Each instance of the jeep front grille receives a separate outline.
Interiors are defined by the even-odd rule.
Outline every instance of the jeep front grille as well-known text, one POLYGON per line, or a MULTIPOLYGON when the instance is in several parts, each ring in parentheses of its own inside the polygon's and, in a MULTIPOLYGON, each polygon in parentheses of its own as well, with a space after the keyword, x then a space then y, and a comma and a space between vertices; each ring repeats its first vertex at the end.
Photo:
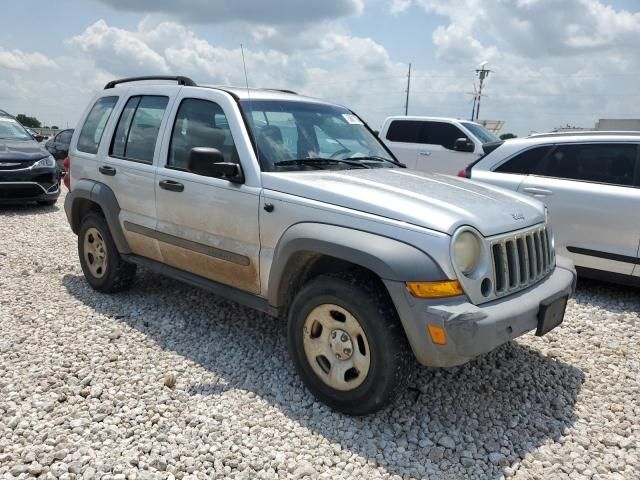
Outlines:
POLYGON ((497 297, 520 290, 538 282, 550 272, 555 262, 555 258, 550 235, 545 225, 533 229, 496 239, 491 242, 491 250, 493 259, 494 277, 494 292, 497 297))

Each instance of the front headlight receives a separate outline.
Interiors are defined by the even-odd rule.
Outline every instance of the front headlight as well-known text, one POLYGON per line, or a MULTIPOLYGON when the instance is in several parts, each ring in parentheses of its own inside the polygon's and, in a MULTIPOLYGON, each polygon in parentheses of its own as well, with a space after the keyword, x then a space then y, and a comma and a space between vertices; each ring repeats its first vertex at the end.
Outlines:
POLYGON ((477 267, 482 255, 482 243, 480 238, 474 233, 470 231, 464 231, 457 236, 453 248, 453 255, 456 266, 460 272, 467 275, 473 272, 477 267))
POLYGON ((56 164, 54 157, 50 155, 48 155, 48 156, 41 159, 36 162, 31 168, 37 168, 54 167, 56 164))

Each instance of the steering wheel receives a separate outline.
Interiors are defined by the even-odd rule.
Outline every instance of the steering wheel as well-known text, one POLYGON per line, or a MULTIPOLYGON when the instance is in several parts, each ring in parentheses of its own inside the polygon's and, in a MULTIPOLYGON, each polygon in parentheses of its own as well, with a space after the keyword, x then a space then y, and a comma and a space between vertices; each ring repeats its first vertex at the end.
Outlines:
POLYGON ((346 153, 348 153, 352 150, 345 148, 343 148, 339 150, 330 155, 331 160, 332 159, 335 159, 338 155, 346 153))

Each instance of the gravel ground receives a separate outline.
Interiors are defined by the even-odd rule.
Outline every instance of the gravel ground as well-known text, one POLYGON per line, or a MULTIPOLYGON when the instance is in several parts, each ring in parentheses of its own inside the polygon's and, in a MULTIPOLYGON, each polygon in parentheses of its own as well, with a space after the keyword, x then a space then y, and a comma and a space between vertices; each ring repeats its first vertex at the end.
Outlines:
POLYGON ((571 300, 564 324, 540 340, 530 334, 462 367, 445 370, 420 369, 414 388, 389 410, 364 418, 345 417, 314 401, 297 378, 287 356, 285 339, 278 322, 225 300, 146 271, 140 271, 134 289, 111 297, 94 293, 83 280, 76 253, 75 239, 66 222, 61 202, 55 208, 0 206, 0 478, 125 478, 395 478, 640 479, 640 355, 640 298, 637 290, 582 281, 575 300, 571 300))

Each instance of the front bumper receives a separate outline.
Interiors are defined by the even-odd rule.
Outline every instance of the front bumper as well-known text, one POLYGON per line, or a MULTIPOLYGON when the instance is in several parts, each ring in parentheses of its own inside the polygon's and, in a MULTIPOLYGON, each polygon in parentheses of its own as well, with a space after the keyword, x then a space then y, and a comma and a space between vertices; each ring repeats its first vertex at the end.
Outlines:
POLYGON ((7 203, 48 201, 56 199, 60 194, 59 174, 56 168, 51 168, 28 169, 14 170, 4 170, 0 171, 0 203, 7 203))
POLYGON ((423 365, 435 367, 448 367, 462 364, 536 328, 540 304, 545 300, 573 294, 576 283, 576 271, 571 261, 563 257, 557 257, 555 270, 542 281, 520 292, 480 305, 471 304, 465 296, 439 301, 418 299, 411 296, 402 282, 385 281, 395 305, 416 358, 423 365), (447 337, 447 345, 437 345, 432 342, 427 329, 427 325, 433 325, 444 329, 447 337))

